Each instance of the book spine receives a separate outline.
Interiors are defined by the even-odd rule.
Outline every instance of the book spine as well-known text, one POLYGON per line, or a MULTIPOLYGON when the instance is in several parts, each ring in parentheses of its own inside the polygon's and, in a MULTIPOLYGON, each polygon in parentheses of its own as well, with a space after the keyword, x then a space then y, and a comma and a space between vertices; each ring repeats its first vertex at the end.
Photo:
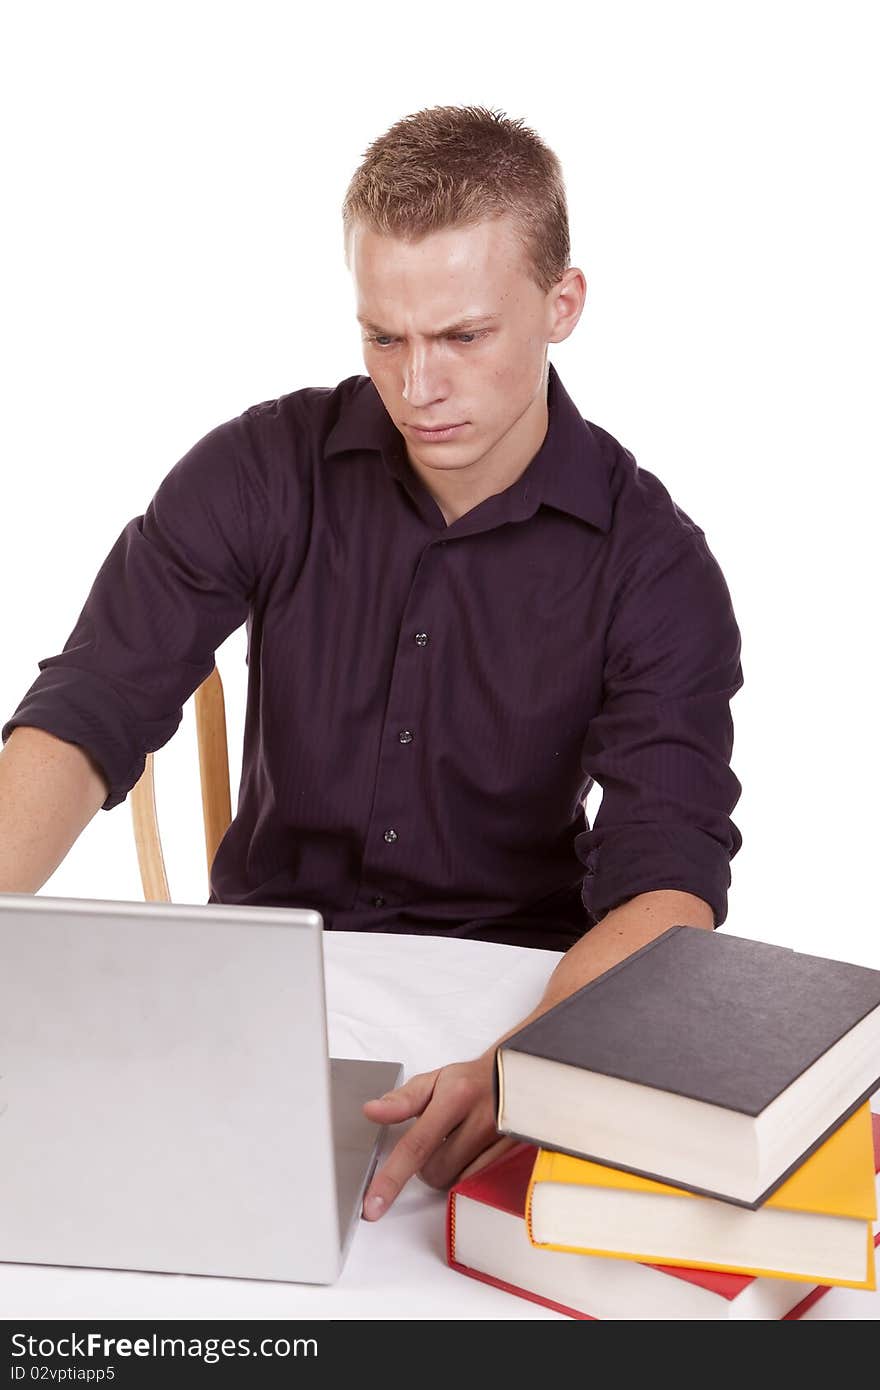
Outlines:
POLYGON ((450 1265, 454 1264, 455 1246, 455 1214, 456 1196, 455 1192, 451 1191, 448 1198, 446 1209, 446 1242, 447 1260, 450 1265))

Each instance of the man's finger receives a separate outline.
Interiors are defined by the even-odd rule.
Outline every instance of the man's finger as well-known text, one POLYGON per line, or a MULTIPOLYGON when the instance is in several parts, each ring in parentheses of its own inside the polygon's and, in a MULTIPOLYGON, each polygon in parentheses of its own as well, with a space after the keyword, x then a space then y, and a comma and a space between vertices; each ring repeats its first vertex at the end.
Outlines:
POLYGON ((479 1171, 508 1151, 521 1141, 509 1136, 504 1136, 491 1145, 481 1153, 466 1167, 459 1173, 455 1181, 459 1181, 479 1171))
POLYGON ((492 1115, 483 1115, 478 1111, 472 1111, 458 1127, 448 1135, 445 1142, 437 1148, 429 1160, 419 1171, 419 1177, 430 1186, 440 1189, 450 1186, 468 1165, 497 1141, 499 1136, 492 1115))
POLYGON ((447 1134, 459 1124, 467 1112, 469 1104, 468 1092, 464 1088, 452 1087, 447 1090, 442 1098, 435 1094, 413 1126, 400 1139, 384 1164, 376 1173, 365 1196, 363 1214, 367 1220, 376 1220, 389 1208, 407 1181, 426 1165, 435 1151, 442 1145, 447 1134))
POLYGON ((365 1102, 363 1107, 369 1118, 380 1124, 396 1123, 421 1114, 431 1099, 439 1069, 429 1072, 416 1075, 395 1090, 365 1102))

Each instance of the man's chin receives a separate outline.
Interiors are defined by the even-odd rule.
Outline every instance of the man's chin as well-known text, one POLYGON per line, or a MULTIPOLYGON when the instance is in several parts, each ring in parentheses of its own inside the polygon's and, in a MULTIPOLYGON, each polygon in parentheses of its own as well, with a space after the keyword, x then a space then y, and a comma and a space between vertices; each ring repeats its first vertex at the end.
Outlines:
POLYGON ((422 469, 435 473, 457 472, 471 467, 479 462, 483 456, 482 452, 477 452, 472 449, 453 451, 450 447, 441 452, 430 448, 424 451, 410 447, 408 452, 411 462, 415 461, 422 469))

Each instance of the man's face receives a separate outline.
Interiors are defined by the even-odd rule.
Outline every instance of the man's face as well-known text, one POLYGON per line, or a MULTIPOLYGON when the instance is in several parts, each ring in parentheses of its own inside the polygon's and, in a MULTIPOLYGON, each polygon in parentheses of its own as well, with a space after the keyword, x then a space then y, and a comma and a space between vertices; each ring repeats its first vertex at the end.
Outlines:
POLYGON ((554 292, 544 293, 531 277, 524 250, 508 217, 442 230, 413 243, 376 233, 359 224, 351 231, 349 254, 363 339, 364 364, 390 416, 405 439, 410 459, 425 473, 471 469, 478 472, 531 433, 546 407, 545 386, 546 349, 558 321, 554 292))

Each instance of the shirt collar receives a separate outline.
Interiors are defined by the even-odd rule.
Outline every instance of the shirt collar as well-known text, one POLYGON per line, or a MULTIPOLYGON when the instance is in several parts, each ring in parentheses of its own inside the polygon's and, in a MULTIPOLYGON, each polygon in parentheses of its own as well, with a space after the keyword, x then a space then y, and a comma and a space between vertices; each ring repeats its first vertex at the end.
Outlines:
MULTIPOLYGON (((524 519, 544 504, 573 515, 606 532, 611 526, 611 498, 607 466, 595 432, 579 413, 551 362, 548 375, 548 429, 542 445, 520 478, 494 501, 506 500, 509 520, 524 519)), ((325 459, 349 451, 380 451, 390 472, 402 479, 411 472, 402 435, 395 427, 370 377, 359 376, 351 379, 354 384, 324 445, 325 459)))

